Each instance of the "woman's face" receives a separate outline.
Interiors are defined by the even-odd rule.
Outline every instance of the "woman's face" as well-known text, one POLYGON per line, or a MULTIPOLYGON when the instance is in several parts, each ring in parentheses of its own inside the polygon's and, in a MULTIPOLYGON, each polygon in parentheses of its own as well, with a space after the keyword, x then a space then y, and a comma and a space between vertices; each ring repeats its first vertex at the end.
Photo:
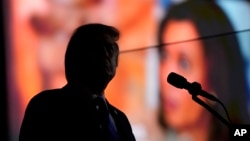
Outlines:
MULTIPOLYGON (((200 40, 194 41, 186 42, 165 46, 162 52, 160 67, 160 83, 163 106, 164 120, 169 126, 178 130, 198 124, 202 121, 204 116, 204 112, 207 112, 206 109, 195 102, 190 95, 187 90, 183 89, 179 89, 167 83, 167 77, 170 72, 174 72, 179 74, 185 77, 190 83, 195 81, 200 83, 203 89, 207 89, 208 87, 206 83, 207 78, 206 63, 203 48, 202 42, 200 40)), ((187 20, 185 21, 171 21, 167 24, 163 34, 163 43, 169 43, 188 40, 197 38, 199 36, 192 22, 187 20)))

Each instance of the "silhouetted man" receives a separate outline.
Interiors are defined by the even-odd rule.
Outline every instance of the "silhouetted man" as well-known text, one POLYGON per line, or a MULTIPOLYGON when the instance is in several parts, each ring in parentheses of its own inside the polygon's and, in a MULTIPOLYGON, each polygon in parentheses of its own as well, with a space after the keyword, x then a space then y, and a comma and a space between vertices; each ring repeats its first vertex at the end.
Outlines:
POLYGON ((118 62, 119 49, 116 42, 119 38, 119 31, 113 27, 101 24, 96 24, 92 23, 78 27, 73 34, 68 44, 65 56, 65 71, 67 83, 64 87, 56 89, 43 91, 33 97, 27 107, 20 131, 19 141, 35 141, 39 140, 46 141, 50 140, 57 141, 65 140, 76 141, 83 141, 87 140, 94 141, 110 141, 114 140, 127 141, 134 141, 135 139, 129 121, 124 113, 111 105, 105 98, 104 91, 108 84, 115 75, 118 62))

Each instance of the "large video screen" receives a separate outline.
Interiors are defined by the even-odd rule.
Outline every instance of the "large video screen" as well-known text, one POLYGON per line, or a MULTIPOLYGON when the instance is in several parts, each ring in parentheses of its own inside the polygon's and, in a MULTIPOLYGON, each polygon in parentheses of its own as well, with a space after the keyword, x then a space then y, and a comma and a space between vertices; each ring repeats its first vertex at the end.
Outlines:
MULTIPOLYGON (((8 92, 7 96, 9 141, 18 141, 19 132, 26 107, 30 99, 38 93, 43 90, 63 87, 66 83, 64 68, 64 54, 69 40, 75 28, 83 24, 92 23, 101 23, 113 26, 120 30, 120 36, 118 43, 120 50, 119 62, 116 75, 104 92, 109 102, 126 114, 131 124, 135 136, 138 141, 157 141, 184 138, 190 138, 198 141, 207 138, 226 138, 225 136, 210 125, 221 125, 220 132, 227 127, 206 109, 193 100, 189 92, 184 89, 178 89, 167 82, 168 73, 173 72, 180 74, 190 82, 197 82, 201 84, 203 90, 215 96, 225 104, 232 122, 247 124, 249 114, 250 94, 250 1, 239 1, 221 0, 209 4, 172 0, 67 0, 10 0, 8 4, 10 8, 6 11, 7 39, 6 55, 8 92)), ((228 121, 227 116, 219 104, 204 97, 197 96, 203 101, 212 107, 228 121)))

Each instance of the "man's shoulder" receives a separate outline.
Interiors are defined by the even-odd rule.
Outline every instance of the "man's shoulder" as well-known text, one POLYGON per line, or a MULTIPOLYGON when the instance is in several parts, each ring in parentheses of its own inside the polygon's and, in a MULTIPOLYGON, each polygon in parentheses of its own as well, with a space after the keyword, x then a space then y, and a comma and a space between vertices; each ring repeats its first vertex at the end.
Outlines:
POLYGON ((109 103, 108 106, 109 104, 109 108, 110 112, 114 113, 111 115, 116 115, 120 117, 124 117, 127 118, 126 114, 122 111, 116 107, 109 103))
POLYGON ((56 89, 50 89, 44 90, 36 94, 32 99, 36 99, 34 100, 41 99, 45 99, 55 97, 61 96, 58 94, 60 94, 62 90, 60 89, 62 88, 58 88, 56 89))
POLYGON ((63 98, 62 92, 63 93, 61 88, 56 88, 58 89, 50 89, 44 90, 34 95, 31 99, 29 103, 33 105, 36 104, 34 105, 40 104, 38 105, 49 104, 51 102, 53 102, 58 101, 58 100, 63 98))

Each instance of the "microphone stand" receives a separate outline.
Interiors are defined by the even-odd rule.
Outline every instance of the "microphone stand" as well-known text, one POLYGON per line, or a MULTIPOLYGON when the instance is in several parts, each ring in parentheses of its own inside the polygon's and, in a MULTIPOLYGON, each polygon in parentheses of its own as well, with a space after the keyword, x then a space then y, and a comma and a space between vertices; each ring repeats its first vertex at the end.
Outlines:
POLYGON ((231 124, 220 115, 214 110, 206 104, 206 103, 201 100, 195 95, 193 95, 192 98, 195 102, 196 100, 196 102, 204 107, 209 111, 216 117, 220 120, 229 128, 231 127, 231 124))
POLYGON ((204 107, 209 111, 216 117, 220 120, 229 128, 231 127, 231 124, 220 115, 214 110, 204 102, 197 97, 197 95, 200 95, 214 101, 218 102, 222 104, 222 106, 224 106, 223 103, 222 103, 215 97, 214 97, 210 94, 206 92, 201 89, 201 85, 199 83, 195 82, 191 83, 188 87, 188 92, 192 95, 192 99, 199 104, 204 107))

